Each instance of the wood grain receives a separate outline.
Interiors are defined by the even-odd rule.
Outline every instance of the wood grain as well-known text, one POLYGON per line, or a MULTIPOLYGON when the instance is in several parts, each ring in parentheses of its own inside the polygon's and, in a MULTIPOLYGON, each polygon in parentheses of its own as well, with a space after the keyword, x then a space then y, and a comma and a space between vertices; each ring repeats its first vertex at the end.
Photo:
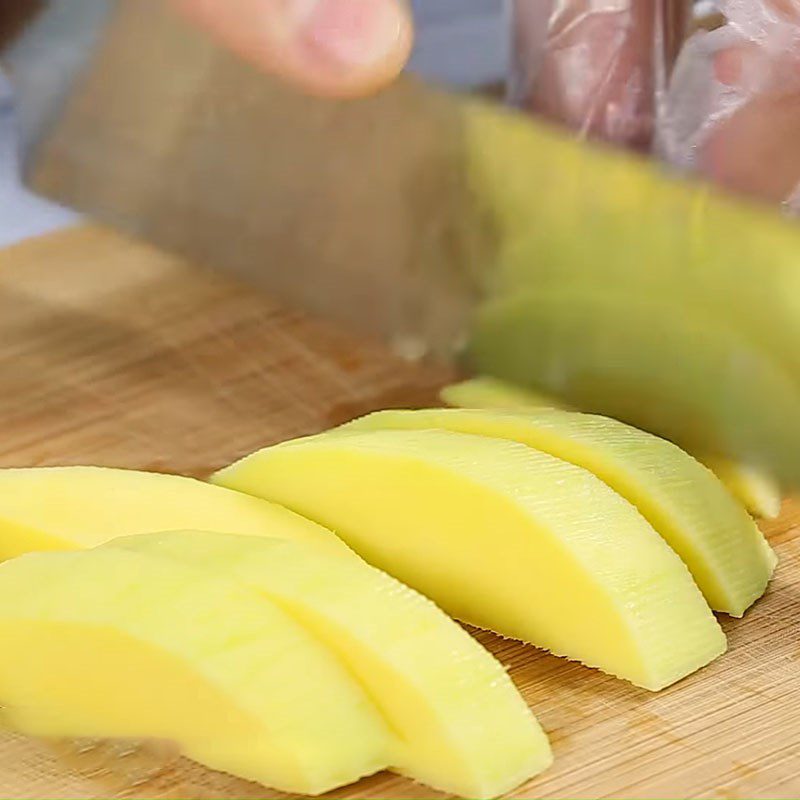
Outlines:
MULTIPOLYGON (((80 228, 0 252, 0 466, 93 463, 181 472, 200 476, 261 445, 320 429, 374 407, 432 404, 438 386, 452 377, 444 371, 405 364, 380 346, 276 305, 261 294, 98 228, 80 228)), ((782 560, 771 590, 742 621, 724 620, 731 651, 716 663, 657 696, 527 647, 483 633, 478 636, 506 665, 553 740, 557 764, 547 774, 516 792, 515 797, 628 798, 790 798, 800 796, 800 507, 787 502, 783 517, 766 529, 782 560)), ((49 745, 6 734, 0 736, 0 798, 254 798, 279 796, 262 788, 210 772, 161 751, 95 743, 49 745)), ((333 795, 337 797, 424 798, 433 793, 394 776, 379 775, 333 795)))

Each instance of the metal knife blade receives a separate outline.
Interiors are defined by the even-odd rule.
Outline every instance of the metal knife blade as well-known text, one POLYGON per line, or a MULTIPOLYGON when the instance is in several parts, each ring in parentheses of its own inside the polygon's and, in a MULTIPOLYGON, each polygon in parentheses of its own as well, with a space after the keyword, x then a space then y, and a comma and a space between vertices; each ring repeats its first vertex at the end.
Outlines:
MULTIPOLYGON (((241 63, 180 22, 160 2, 80 0, 94 22, 93 47, 77 46, 83 55, 42 105, 22 76, 23 103, 30 103, 28 174, 32 186, 45 194, 207 265, 235 272, 288 301, 388 338, 409 355, 462 356, 483 371, 555 393, 574 405, 618 416, 690 447, 744 458, 797 486, 800 476, 800 231, 774 214, 718 196, 706 188, 672 180, 652 165, 628 156, 581 145, 540 123, 406 79, 377 97, 351 104, 304 98, 241 63)), ((23 46, 14 62, 20 75, 37 68, 23 46)), ((75 34, 61 30, 58 34, 67 51, 75 34)))

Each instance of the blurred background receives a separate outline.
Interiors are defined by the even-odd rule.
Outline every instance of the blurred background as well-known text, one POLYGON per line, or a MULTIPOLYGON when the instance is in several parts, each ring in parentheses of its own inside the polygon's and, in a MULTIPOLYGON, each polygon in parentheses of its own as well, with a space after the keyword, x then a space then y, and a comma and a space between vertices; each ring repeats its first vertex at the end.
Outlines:
MULTIPOLYGON (((502 82, 507 70, 510 40, 503 0, 414 0, 413 4, 419 27, 419 31, 410 67, 412 71, 433 80, 464 88, 489 85, 502 82)), ((9 76, 0 71, 0 247, 72 224, 79 218, 75 213, 35 196, 22 186, 19 176, 17 137, 17 122, 14 111, 13 91, 9 76)))

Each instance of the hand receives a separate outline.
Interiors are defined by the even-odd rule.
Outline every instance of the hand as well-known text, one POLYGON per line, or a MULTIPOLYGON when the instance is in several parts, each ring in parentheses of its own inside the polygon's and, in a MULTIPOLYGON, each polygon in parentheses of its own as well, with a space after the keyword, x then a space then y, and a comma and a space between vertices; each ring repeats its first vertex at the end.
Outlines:
POLYGON ((512 98, 517 104, 565 124, 584 135, 643 149, 649 148, 653 130, 657 82, 669 70, 685 35, 690 0, 669 0, 663 3, 644 0, 514 0, 515 28, 515 62, 512 77, 512 98))
POLYGON ((405 0, 173 0, 174 4, 189 17, 210 31, 221 41, 264 70, 286 78, 312 93, 337 97, 358 96, 377 89, 394 79, 402 69, 409 55, 412 41, 411 15, 405 0))
POLYGON ((709 178, 730 189, 772 202, 788 202, 796 213, 800 210, 800 148, 798 142, 800 127, 800 4, 797 0, 760 0, 746 5, 729 3, 730 19, 741 40, 719 50, 713 60, 714 78, 737 101, 731 102, 727 114, 715 109, 717 121, 708 123, 708 132, 697 153, 698 166, 709 178))

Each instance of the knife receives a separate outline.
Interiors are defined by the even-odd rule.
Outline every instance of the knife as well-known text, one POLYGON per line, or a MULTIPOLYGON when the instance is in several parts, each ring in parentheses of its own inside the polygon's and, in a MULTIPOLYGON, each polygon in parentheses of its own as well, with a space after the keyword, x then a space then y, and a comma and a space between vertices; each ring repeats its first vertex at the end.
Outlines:
POLYGON ((800 480, 800 229, 771 210, 743 203, 662 173, 657 166, 629 155, 577 143, 556 129, 471 97, 446 93, 408 77, 374 98, 347 103, 304 97, 242 63, 151 0, 53 2, 8 55, 20 90, 28 183, 37 191, 200 263, 236 274, 292 303, 389 340, 405 356, 462 359, 470 368, 557 395, 572 405, 623 419, 692 449, 740 458, 795 487, 800 480))

